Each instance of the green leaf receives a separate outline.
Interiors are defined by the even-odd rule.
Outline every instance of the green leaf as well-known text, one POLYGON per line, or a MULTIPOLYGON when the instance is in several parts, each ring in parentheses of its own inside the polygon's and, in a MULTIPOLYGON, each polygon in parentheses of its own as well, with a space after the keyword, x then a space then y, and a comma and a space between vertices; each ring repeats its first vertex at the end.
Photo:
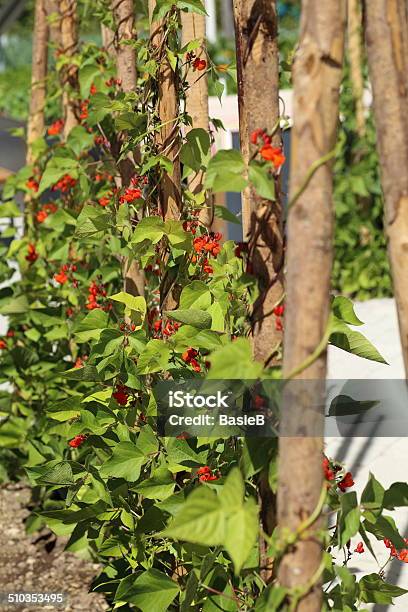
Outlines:
POLYGON ((14 297, 5 303, 0 309, 0 314, 7 315, 16 314, 20 314, 25 313, 29 308, 29 306, 26 295, 22 295, 20 296, 14 297))
POLYGON ((67 145, 73 150, 76 155, 78 155, 84 151, 89 149, 93 147, 94 143, 94 135, 89 133, 83 126, 75 126, 70 132, 67 141, 67 145))
POLYGON ((165 222, 164 227, 164 232, 168 239, 171 245, 180 248, 184 246, 190 246, 191 242, 191 235, 183 229, 183 222, 171 219, 170 219, 165 222))
POLYGON ((211 304, 212 299, 211 297, 211 293, 207 285, 201 281, 193 281, 193 282, 185 286, 182 291, 180 297, 180 309, 188 309, 192 308, 202 310, 206 310, 211 304))
POLYGON ((100 209, 90 205, 85 205, 81 211, 77 219, 75 233, 75 238, 86 238, 91 237, 100 232, 105 232, 109 226, 110 220, 110 215, 107 213, 102 213, 100 209))
POLYGON ((67 462, 60 462, 44 473, 41 477, 36 480, 36 483, 40 484, 51 485, 69 486, 74 483, 73 475, 71 465, 67 462))
POLYGON ((176 0, 175 4, 179 9, 203 15, 207 15, 205 8, 201 0, 176 0))
POLYGON ((169 609, 172 602, 178 594, 180 589, 177 583, 162 572, 153 568, 141 573, 132 584, 127 584, 129 588, 119 593, 120 601, 128 602, 134 605, 143 612, 151 612, 154 608, 154 612, 164 612, 169 609))
POLYGON ((90 312, 78 323, 74 329, 74 334, 78 343, 88 342, 90 339, 99 340, 102 329, 106 328, 108 322, 109 314, 100 309, 95 309, 90 312))
POLYGON ((361 601, 367 603, 388 604, 392 604, 395 597, 399 597, 407 593, 407 590, 397 586, 386 583, 376 572, 365 576, 359 581, 360 595, 361 601))
POLYGON ((245 169, 245 165, 241 153, 235 150, 221 150, 211 159, 208 165, 205 182, 205 186, 215 192, 241 192, 247 186, 247 182, 243 177, 243 173, 245 169))
POLYGON ((146 315, 147 307, 145 298, 142 296, 134 296, 126 292, 120 292, 120 293, 110 296, 110 299, 116 301, 125 305, 125 315, 130 315, 133 313, 139 313, 139 317, 137 321, 138 325, 142 324, 146 315))
POLYGON ((330 344, 348 352, 366 359, 389 365, 381 355, 369 340, 361 333, 350 329, 347 324, 333 316, 331 326, 330 344))
POLYGON ((270 165, 253 160, 249 165, 249 170, 248 174, 250 183, 253 185, 258 195, 274 202, 276 198, 275 189, 275 182, 273 176, 269 173, 270 165))
POLYGON ((157 339, 154 339, 149 341, 143 351, 140 355, 138 360, 137 369, 137 374, 145 374, 163 371, 167 369, 171 351, 169 346, 161 340, 157 339))
POLYGON ((358 506, 356 492, 343 493, 340 500, 341 506, 339 517, 339 527, 338 534, 340 547, 344 546, 359 530, 360 522, 360 510, 358 506))
POLYGON ((155 470, 151 478, 144 480, 132 489, 141 494, 145 497, 151 499, 163 500, 169 497, 173 493, 175 485, 172 474, 167 468, 163 467, 155 470))
POLYGON ((206 165, 211 144, 208 132, 200 128, 189 130, 186 136, 186 142, 182 147, 180 153, 180 159, 183 164, 195 172, 199 172, 202 167, 206 165))
POLYGON ((138 446, 130 442, 120 442, 114 447, 112 456, 100 467, 100 475, 104 478, 108 477, 123 478, 130 482, 134 482, 138 480, 142 466, 146 463, 148 459, 143 452, 138 446))
POLYGON ((236 574, 238 574, 255 544, 259 528, 258 521, 258 509, 253 497, 244 502, 244 485, 240 471, 236 467, 229 474, 219 494, 204 487, 194 490, 188 497, 186 502, 166 529, 163 535, 176 539, 184 540, 194 543, 211 546, 223 545, 233 561, 236 574))
POLYGON ((118 115, 115 119, 115 125, 116 129, 120 131, 125 130, 134 131, 138 134, 141 134, 145 132, 147 127, 147 115, 144 113, 125 112, 118 115))
POLYGON ((177 310, 165 312, 166 316, 182 323, 184 323, 198 329, 210 329, 212 325, 212 319, 211 315, 205 311, 196 309, 185 310, 179 309, 177 310))
POLYGON ((211 364, 211 368, 206 378, 216 379, 245 380, 257 380, 262 373, 264 364, 254 361, 249 340, 244 338, 238 338, 238 339, 215 351, 208 358, 211 364))
POLYGON ((362 493, 361 498, 361 503, 365 508, 374 509, 381 509, 383 504, 384 496, 385 491, 382 485, 378 482, 374 476, 370 473, 368 481, 362 493))
POLYGON ((148 240, 154 244, 160 241, 164 234, 164 222, 158 217, 145 217, 137 225, 132 237, 132 243, 136 244, 148 240))
POLYGON ((166 449, 168 457, 168 461, 171 469, 175 466, 182 465, 188 467, 195 467, 203 465, 206 460, 206 452, 196 453, 187 441, 174 438, 169 438, 167 444, 166 449))
POLYGON ((353 302, 349 299, 342 296, 338 296, 333 299, 332 305, 332 311, 336 318, 344 322, 352 325, 359 326, 364 324, 357 316, 354 311, 354 306, 353 302))
POLYGON ((384 495, 383 504, 385 508, 389 509, 393 509, 399 507, 408 506, 408 484, 404 482, 397 482, 392 484, 390 488, 385 491, 384 495))
POLYGON ((242 221, 225 206, 218 205, 214 205, 214 217, 225 221, 234 223, 235 224, 242 225, 242 221))

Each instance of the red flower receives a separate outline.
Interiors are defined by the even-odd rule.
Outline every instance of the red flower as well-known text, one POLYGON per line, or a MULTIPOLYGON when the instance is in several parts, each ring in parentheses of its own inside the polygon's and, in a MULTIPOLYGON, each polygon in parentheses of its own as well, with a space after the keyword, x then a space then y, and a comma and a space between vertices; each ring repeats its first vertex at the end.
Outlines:
POLYGON ((274 147, 269 144, 265 144, 260 150, 261 157, 267 161, 271 161, 277 171, 284 163, 286 159, 280 147, 274 147))
POLYGON ((80 368, 84 366, 84 362, 82 358, 80 357, 78 357, 75 362, 74 367, 75 368, 80 368))
POLYGON ((15 335, 15 334, 14 330, 10 329, 9 329, 6 334, 7 337, 10 338, 14 337, 15 335))
POLYGON ((259 409, 265 406, 266 404, 265 400, 262 396, 258 395, 256 395, 254 399, 255 408, 258 409, 259 409))
MULTIPOLYGON (((393 544, 392 543, 389 539, 386 538, 383 540, 385 545, 390 551, 390 555, 397 558, 401 561, 407 563, 408 563, 408 549, 402 549, 401 551, 397 551, 393 544)), ((405 543, 408 544, 408 538, 404 538, 405 543)))
POLYGON ((197 474, 199 478, 199 480, 203 482, 207 481, 211 481, 218 480, 218 476, 214 474, 209 466, 205 466, 203 467, 202 467, 197 470, 197 474))
POLYGON ((347 488, 354 486, 355 482, 354 484, 353 478, 351 472, 347 472, 344 476, 342 480, 338 483, 338 486, 342 492, 345 492, 347 488))
POLYGON ((77 448, 82 445, 85 440, 86 440, 86 436, 82 434, 76 436, 71 440, 69 442, 69 446, 73 448, 77 448))
POLYGON ((113 393, 112 396, 116 401, 119 405, 124 406, 127 404, 129 396, 127 387, 123 385, 118 385, 117 388, 116 392, 113 393))
POLYGON ((186 362, 188 364, 190 364, 192 360, 193 359, 198 355, 198 351, 193 348, 189 348, 182 356, 182 360, 186 362))
POLYGON ((185 440, 189 438, 190 436, 191 435, 187 432, 183 431, 182 433, 175 437, 178 439, 185 440))
POLYGON ((26 182, 26 186, 29 190, 30 189, 35 192, 38 192, 39 188, 39 183, 32 177, 26 182))
POLYGON ((198 71, 202 71, 206 69, 207 65, 207 64, 206 60, 198 58, 196 58, 193 63, 193 69, 198 71))
POLYGON ((142 194, 141 190, 137 188, 127 188, 125 192, 119 199, 119 203, 122 204, 126 202, 131 203, 141 198, 142 194))
POLYGON ((33 263, 37 260, 39 256, 37 252, 36 251, 36 247, 34 244, 30 243, 29 245, 28 243, 28 253, 25 258, 28 261, 32 263, 33 263))
POLYGON ((324 457, 322 464, 323 465, 323 469, 326 480, 331 481, 333 480, 335 476, 334 472, 331 468, 329 460, 327 457, 324 457))
POLYGON ((97 93, 97 89, 94 83, 92 83, 90 90, 90 94, 93 95, 95 95, 97 93))
POLYGON ((356 552, 360 554, 364 553, 365 551, 364 547, 363 542, 359 542, 354 550, 354 552, 356 552))
POLYGON ((54 280, 58 283, 62 285, 66 283, 68 281, 68 277, 65 272, 66 271, 61 270, 59 273, 54 275, 54 280))
POLYGON ((260 138, 261 138, 265 146, 266 145, 270 145, 271 143, 271 137, 262 129, 256 129, 251 135, 250 139, 252 144, 257 145, 260 138))
POLYGON ((48 135, 53 136, 59 135, 62 131, 64 127, 64 121, 63 119, 59 119, 53 123, 48 129, 48 135))
POLYGON ((275 316, 280 317, 281 317, 284 315, 285 307, 283 304, 274 308, 273 312, 275 316))
POLYGON ((63 193, 67 193, 71 188, 75 187, 77 180, 72 177, 68 174, 66 174, 56 183, 52 189, 54 191, 60 191, 63 193))
POLYGON ((0 340, 0 350, 3 350, 7 348, 7 345, 5 341, 1 339, 0 340))
POLYGON ((48 215, 46 211, 44 210, 39 210, 36 215, 36 219, 38 223, 42 223, 47 219, 48 215))
POLYGON ((105 196, 98 200, 98 203, 103 207, 105 207, 109 205, 111 200, 109 197, 105 196))
POLYGON ((276 317, 275 322, 275 329, 280 332, 284 330, 283 323, 282 319, 280 317, 276 317))

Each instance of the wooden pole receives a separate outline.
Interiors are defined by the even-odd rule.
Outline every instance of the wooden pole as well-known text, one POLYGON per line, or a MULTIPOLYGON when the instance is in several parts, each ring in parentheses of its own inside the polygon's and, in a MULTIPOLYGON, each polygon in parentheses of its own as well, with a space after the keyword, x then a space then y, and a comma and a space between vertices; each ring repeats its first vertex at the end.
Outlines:
POLYGON ((385 222, 395 295, 397 304, 401 339, 406 375, 408 379, 408 118, 407 114, 408 102, 408 28, 407 3, 403 0, 364 0, 365 22, 365 36, 370 76, 374 98, 374 113, 377 130, 377 143, 380 159, 383 192, 385 201, 385 222))
MULTIPOLYGON (((78 116, 78 102, 77 95, 79 87, 78 84, 78 67, 68 62, 61 71, 61 82, 63 90, 64 130, 64 137, 67 138, 71 130, 79 123, 78 116)), ((78 49, 77 0, 58 0, 58 5, 60 21, 60 40, 61 46, 60 50, 62 54, 69 58, 75 55, 78 49)))
MULTIPOLYGON (((208 80, 206 72, 202 73, 194 72, 190 66, 186 78, 188 86, 186 94, 186 110, 192 120, 192 128, 199 128, 209 132, 208 80)), ((193 40, 200 40, 202 45, 195 51, 197 58, 203 59, 207 60, 206 45, 206 16, 188 12, 182 12, 181 22, 182 22, 182 46, 193 40)), ((199 193, 203 190, 204 173, 199 171, 198 173, 191 175, 188 179, 189 190, 195 194, 199 193)), ((212 222, 212 208, 211 201, 208 201, 206 205, 202 210, 200 215, 200 219, 205 225, 210 226, 212 222)))
POLYGON ((157 135, 156 142, 158 152, 166 156, 173 164, 172 172, 164 174, 159 186, 159 204, 163 218, 176 219, 180 218, 181 198, 181 172, 179 155, 180 145, 180 138, 177 120, 179 113, 178 82, 177 70, 173 72, 166 50, 166 39, 167 33, 164 28, 165 20, 153 21, 153 14, 156 4, 156 0, 149 0, 149 11, 151 27, 151 41, 152 49, 159 66, 158 71, 157 115, 161 125, 160 130, 157 135))
POLYGON ((361 8, 359 0, 348 0, 348 53, 350 65, 350 71, 351 83, 356 105, 356 120, 357 132, 362 138, 365 133, 364 93, 364 84, 362 68, 362 19, 361 8))
MULTIPOLYGON (((333 250, 333 232, 332 163, 323 163, 323 157, 331 155, 335 146, 339 112, 339 92, 342 75, 346 19, 345 0, 303 0, 302 7, 300 41, 293 68, 294 90, 294 123, 292 131, 292 149, 290 191, 291 207, 288 220, 288 234, 284 352, 284 376, 305 379, 290 382, 284 398, 281 423, 278 487, 278 522, 280 533, 295 533, 316 511, 323 487, 323 402, 326 373, 326 343, 322 342, 327 331, 330 308, 330 293, 333 250), (320 162, 320 166, 306 185, 304 180, 313 165, 320 162), (321 343, 323 347, 319 357, 310 359, 321 343), (307 368, 304 364, 308 358, 311 362, 307 368)), ((321 576, 322 544, 316 532, 322 524, 316 519, 295 543, 287 548, 280 563, 278 575, 280 584, 289 589, 297 588, 304 589, 299 601, 293 601, 297 612, 320 612, 322 605, 321 576)))
MULTIPOLYGON (((137 82, 136 57, 135 51, 132 46, 124 44, 127 41, 131 41, 135 38, 134 27, 134 11, 133 0, 112 0, 112 10, 116 27, 113 40, 114 44, 114 54, 116 58, 117 70, 117 75, 121 82, 121 86, 124 92, 128 93, 136 90, 137 82)), ((143 295, 145 282, 143 271, 139 267, 137 261, 130 261, 125 257, 123 264, 124 291, 132 295, 143 295)), ((132 159, 127 158, 119 162, 120 182, 120 187, 128 187, 132 178, 135 173, 135 166, 132 159)), ((122 139, 119 133, 118 140, 118 144, 116 152, 119 156, 122 139)), ((135 153, 134 157, 140 159, 140 150, 135 153)))
POLYGON ((29 114, 27 130, 27 165, 31 165, 35 161, 33 155, 32 146, 35 141, 43 135, 45 124, 44 112, 46 101, 46 82, 48 63, 48 52, 49 30, 47 22, 47 15, 44 0, 36 0, 35 9, 35 15, 33 37, 32 64, 31 89, 31 94, 29 114))
MULTIPOLYGON (((234 0, 238 79, 238 93, 241 151, 245 161, 249 163, 257 149, 251 143, 251 134, 258 129, 263 129, 270 135, 275 128, 272 145, 279 147, 282 145, 280 130, 277 126, 279 119, 279 64, 277 10, 275 0, 234 0), (268 83, 267 94, 264 85, 268 83)), ((284 257, 283 218, 279 186, 279 180, 276 180, 276 201, 272 202, 258 195, 254 188, 248 187, 243 194, 243 224, 244 240, 249 242, 249 256, 254 275, 259 279, 260 295, 254 306, 252 318, 254 357, 268 365, 277 356, 282 340, 282 330, 277 327, 273 311, 283 298, 283 267, 284 257)))

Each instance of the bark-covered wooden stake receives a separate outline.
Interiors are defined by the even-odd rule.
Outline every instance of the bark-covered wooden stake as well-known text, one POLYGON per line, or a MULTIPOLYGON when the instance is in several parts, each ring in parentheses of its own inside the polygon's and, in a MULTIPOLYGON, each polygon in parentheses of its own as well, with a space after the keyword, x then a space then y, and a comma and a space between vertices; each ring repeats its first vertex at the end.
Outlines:
POLYGON ((31 165, 34 161, 32 146, 35 141, 43 135, 45 125, 44 112, 46 101, 46 83, 48 63, 48 52, 49 30, 44 0, 36 0, 35 9, 35 16, 33 36, 32 67, 30 108, 27 129, 27 164, 31 165))
POLYGON ((377 142, 380 159, 382 183, 385 202, 385 217, 388 248, 392 271, 394 290, 397 304, 402 348, 406 374, 408 379, 408 114, 408 10, 406 0, 364 0, 366 46, 374 100, 374 113, 377 131, 377 142))
MULTIPOLYGON (((192 120, 192 129, 199 128, 209 132, 208 82, 206 73, 196 72, 190 67, 187 74, 187 82, 189 86, 186 93, 186 109, 192 120)), ((206 20, 205 15, 201 15, 189 12, 182 12, 181 20, 182 26, 182 45, 184 46, 189 42, 196 40, 201 40, 201 45, 195 51, 197 58, 207 60, 206 48, 205 44, 206 36, 206 20)), ((192 193, 198 193, 202 191, 204 175, 202 171, 190 176, 188 182, 189 188, 192 193)), ((205 225, 210 226, 212 221, 212 210, 211 201, 208 201, 206 206, 201 210, 200 219, 205 225)))
MULTIPOLYGON (((117 67, 117 75, 121 82, 121 86, 124 92, 128 93, 136 90, 137 84, 136 54, 134 48, 125 41, 131 41, 135 38, 134 27, 134 11, 133 0, 112 0, 112 10, 116 27, 114 35, 114 51, 117 67)), ((144 275, 137 262, 125 258, 123 265, 124 291, 132 295, 143 295, 145 282, 144 275)), ((135 166, 132 160, 127 158, 119 162, 120 180, 120 187, 128 187, 131 179, 135 173, 135 166)), ((122 139, 119 133, 116 153, 119 157, 122 139)), ((134 159, 140 160, 140 153, 139 148, 134 154, 134 159)))
MULTIPOLYGON (((274 133, 271 144, 281 147, 281 132, 277 126, 279 119, 279 62, 277 9, 275 0, 233 0, 235 26, 238 76, 238 93, 241 151, 247 165, 257 149, 251 143, 251 134, 260 129, 269 134, 274 133), (266 83, 268 88, 268 95, 264 95, 266 83)), ((258 278, 260 293, 254 307, 252 317, 254 357, 268 365, 276 359, 282 340, 282 330, 277 328, 273 310, 283 299, 283 219, 278 180, 276 182, 276 201, 271 201, 259 196, 251 186, 243 192, 243 224, 244 240, 249 243, 249 255, 253 274, 258 278)), ((261 506, 261 518, 264 531, 270 535, 276 525, 276 499, 269 487, 266 468, 259 478, 259 495, 261 506)), ((273 559, 266 555, 267 545, 262 538, 260 542, 261 574, 266 583, 271 580, 273 571, 273 559)))
MULTIPOLYGON (((64 137, 67 138, 71 130, 79 123, 78 118, 78 68, 74 63, 70 64, 68 61, 61 71, 61 82, 63 89, 64 131, 64 137)), ((77 53, 78 47, 78 31, 77 0, 58 0, 58 5, 60 21, 60 33, 61 53, 68 58, 72 57, 77 53)))
MULTIPOLYGON (((281 147, 281 132, 276 128, 279 117, 279 62, 277 16, 276 0, 234 0, 234 11, 236 38, 241 152, 247 164, 255 152, 255 148, 251 143, 251 134, 258 129, 263 129, 270 135, 275 128, 272 144, 281 147)), ((282 338, 282 331, 277 327, 273 310, 283 298, 283 265, 284 261, 282 217, 282 208, 280 199, 279 180, 276 180, 276 201, 272 202, 258 195, 254 188, 248 187, 243 193, 243 226, 244 240, 249 242, 249 256, 254 275, 259 279, 260 295, 253 309, 253 348, 255 358, 270 364, 278 353, 282 338)))
POLYGON ((151 27, 151 40, 152 48, 159 66, 157 79, 158 83, 158 90, 157 113, 162 126, 157 135, 156 142, 158 151, 164 154, 173 164, 173 172, 164 174, 159 186, 159 201, 162 214, 164 218, 173 219, 178 219, 180 215, 181 197, 181 172, 179 155, 180 145, 180 139, 177 118, 179 114, 178 83, 178 73, 172 69, 166 50, 166 33, 163 20, 153 20, 153 14, 156 4, 156 0, 149 0, 149 11, 151 27))
MULTIPOLYGON (((342 75, 346 18, 346 0, 303 0, 300 39, 293 70, 294 88, 294 124, 292 130, 292 149, 290 191, 292 205, 289 212, 288 227, 284 353, 284 377, 290 376, 300 369, 295 381, 291 381, 283 405, 281 424, 278 487, 278 522, 281 533, 287 531, 294 533, 310 518, 317 509, 323 486, 323 409, 321 405, 326 377, 326 352, 325 347, 316 360, 311 358, 327 333, 330 308, 330 295, 333 249, 333 229, 332 166, 330 162, 322 163, 324 157, 329 156, 335 147, 339 113, 339 92, 342 75), (320 166, 305 187, 305 179, 313 164, 321 161, 320 166), (308 359, 312 362, 308 367, 303 366, 308 359)), ((298 612, 320 612, 322 604, 321 584, 319 570, 322 558, 322 544, 316 532, 320 525, 317 519, 293 545, 288 547, 281 561, 278 575, 280 584, 288 589, 297 588, 305 589, 295 607, 298 612)))

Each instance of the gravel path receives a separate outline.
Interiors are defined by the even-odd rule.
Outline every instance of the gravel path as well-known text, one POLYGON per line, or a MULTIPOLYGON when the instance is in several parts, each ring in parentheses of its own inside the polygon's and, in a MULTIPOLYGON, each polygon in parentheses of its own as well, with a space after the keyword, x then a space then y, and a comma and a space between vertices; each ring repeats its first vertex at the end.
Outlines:
MULTIPOLYGON (((25 533, 24 520, 29 513, 26 507, 30 497, 29 489, 18 485, 0 488, 0 512, 2 527, 0 531, 0 593, 29 592, 64 592, 68 598, 62 609, 66 612, 102 612, 108 609, 104 596, 95 593, 89 594, 88 590, 92 580, 98 571, 98 565, 83 560, 69 553, 63 551, 64 543, 59 539, 53 548, 53 538, 39 538, 38 534, 29 536, 25 533)), ((44 611, 57 609, 50 606, 36 606, 0 604, 0 611, 5 612, 23 612, 35 610, 44 611)))

